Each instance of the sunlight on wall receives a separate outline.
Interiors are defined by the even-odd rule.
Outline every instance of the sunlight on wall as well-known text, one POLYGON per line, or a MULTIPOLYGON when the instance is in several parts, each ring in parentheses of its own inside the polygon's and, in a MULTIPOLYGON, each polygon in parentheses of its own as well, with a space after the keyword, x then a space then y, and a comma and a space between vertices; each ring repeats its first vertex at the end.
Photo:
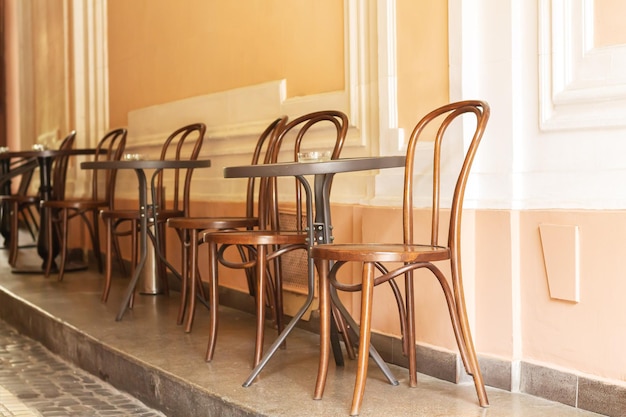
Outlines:
POLYGON ((269 0, 261 2, 228 2, 212 0, 190 0, 174 4, 167 0, 108 0, 109 61, 111 125, 126 125, 126 115, 130 110, 190 97, 287 78, 287 96, 292 97, 343 90, 344 80, 343 2, 332 0, 313 0, 299 1, 269 0))

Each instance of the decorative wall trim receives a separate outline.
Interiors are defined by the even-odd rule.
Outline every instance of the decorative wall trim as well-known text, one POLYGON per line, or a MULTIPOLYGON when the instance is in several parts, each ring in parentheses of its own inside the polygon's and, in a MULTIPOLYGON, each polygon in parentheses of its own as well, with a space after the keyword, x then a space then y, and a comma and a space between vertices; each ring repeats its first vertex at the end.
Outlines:
POLYGON ((539 49, 540 126, 543 131, 626 126, 626 55, 626 49, 624 45, 596 48, 594 44, 594 0, 541 0, 539 12, 539 49))
POLYGON ((73 91, 74 97, 74 127, 80 133, 77 137, 80 146, 94 146, 109 128, 108 75, 107 32, 107 0, 98 0, 87 2, 80 0, 72 0, 72 35, 71 43, 73 47, 74 79, 73 91))

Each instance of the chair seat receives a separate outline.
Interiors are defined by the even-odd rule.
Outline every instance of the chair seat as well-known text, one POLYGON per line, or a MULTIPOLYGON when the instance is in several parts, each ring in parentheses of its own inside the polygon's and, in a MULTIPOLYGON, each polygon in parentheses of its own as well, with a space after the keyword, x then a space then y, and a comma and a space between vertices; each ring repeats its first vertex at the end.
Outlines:
MULTIPOLYGON (((105 209, 107 210, 102 210, 100 214, 103 219, 133 220, 141 220, 140 211, 136 209, 115 209, 111 210, 105 209)), ((181 210, 166 209, 158 212, 159 218, 160 220, 183 216, 184 212, 181 210)), ((153 216, 151 208, 148 212, 148 217, 149 221, 152 221, 153 216)))
POLYGON ((84 199, 78 199, 76 200, 56 200, 46 201, 42 203, 43 206, 51 208, 69 209, 84 210, 95 210, 101 207, 105 207, 109 204, 107 201, 103 201, 84 199))
POLYGON ((323 244, 312 247, 312 256, 316 258, 330 260, 370 262, 402 262, 406 263, 425 262, 432 262, 450 259, 450 250, 446 247, 426 245, 407 245, 401 244, 368 243, 364 244, 323 244))
POLYGON ((249 228, 258 226, 258 218, 242 217, 177 217, 168 219, 168 226, 178 229, 193 229, 197 230, 210 229, 219 230, 243 228, 249 228))
POLYGON ((224 231, 218 232, 208 231, 202 236, 205 243, 212 241, 219 244, 242 245, 281 245, 307 243, 308 234, 303 231, 275 231, 251 230, 224 231))
POLYGON ((27 203, 32 204, 37 203, 41 200, 38 196, 18 195, 0 195, 0 202, 16 202, 19 204, 23 204, 27 203))

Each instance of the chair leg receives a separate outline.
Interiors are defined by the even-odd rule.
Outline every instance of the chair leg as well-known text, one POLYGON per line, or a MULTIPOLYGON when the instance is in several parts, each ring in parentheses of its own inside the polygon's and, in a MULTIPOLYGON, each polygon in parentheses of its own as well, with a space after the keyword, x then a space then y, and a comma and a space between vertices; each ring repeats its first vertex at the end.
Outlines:
POLYGON ((417 365, 415 339, 415 311, 414 290, 413 273, 410 271, 405 274, 405 298, 406 308, 405 321, 404 344, 409 362, 409 387, 417 387, 417 365))
POLYGON ((112 257, 113 237, 111 219, 106 219, 105 224, 105 283, 101 298, 101 301, 106 303, 107 302, 110 290, 112 277, 112 257))
POLYGON ((368 262, 363 264, 362 279, 362 285, 361 316, 357 372, 350 415, 354 416, 359 414, 365 388, 369 358, 369 351, 371 335, 371 323, 374 281, 374 265, 368 262))
POLYGON ((39 228, 37 221, 32 211, 31 206, 26 206, 22 211, 21 209, 23 219, 30 234, 34 242, 37 239, 36 232, 38 232, 39 228))
POLYGON ((46 218, 46 225, 45 225, 47 233, 47 249, 48 247, 45 274, 46 277, 49 277, 52 267, 54 263, 53 254, 53 231, 52 233, 53 228, 52 209, 48 208, 44 208, 44 210, 47 210, 45 218, 46 218))
MULTIPOLYGON (((113 233, 112 236, 112 241, 113 249, 115 252, 116 259, 121 272, 121 274, 125 276, 127 274, 126 267, 121 252, 121 250, 117 236, 113 233)), ((110 225, 107 227, 111 227, 110 225)))
POLYGON ((480 405, 487 408, 489 404, 481 371, 477 359, 467 316, 464 297, 458 280, 453 269, 453 282, 457 283, 454 287, 454 295, 451 290, 447 280, 443 274, 435 266, 431 265, 427 267, 432 271, 439 281, 447 303, 452 325, 461 357, 467 373, 472 375, 480 405))
MULTIPOLYGON (((130 226, 131 228, 131 272, 131 276, 134 276, 135 271, 137 267, 138 261, 138 241, 137 237, 138 231, 138 226, 137 221, 133 219, 130 226)), ((129 307, 131 310, 134 306, 135 288, 132 293, 129 302, 129 307)))
POLYGON ((61 239, 60 250, 61 256, 59 268, 58 273, 58 281, 62 281, 64 276, 64 272, 66 264, 67 259, 68 245, 68 236, 69 232, 68 221, 68 209, 62 209, 61 224, 61 234, 60 232, 61 239))
POLYGON ((210 318, 210 327, 209 338, 205 360, 208 362, 212 360, 214 355, 218 325, 218 306, 219 302, 218 287, 218 275, 217 244, 214 242, 209 242, 209 283, 210 287, 209 292, 210 318))
MULTIPOLYGON (((169 297, 169 285, 167 275, 167 267, 165 263, 161 259, 158 255, 156 258, 157 276, 161 281, 163 288, 163 293, 169 297)), ((162 255, 165 256, 167 252, 166 247, 166 241, 165 226, 163 223, 155 222, 155 233, 158 233, 159 243, 159 250, 162 255)))
POLYGON ((349 359, 354 360, 356 356, 354 348, 349 332, 349 327, 345 319, 341 314, 340 310, 333 304, 332 307, 332 316, 335 321, 338 331, 341 335, 344 342, 345 347, 347 355, 349 359))
POLYGON ((192 327, 195 314, 197 287, 196 283, 198 278, 196 265, 198 260, 198 252, 197 233, 197 229, 192 229, 190 236, 190 255, 189 264, 187 265, 188 275, 185 275, 185 280, 189 275, 189 279, 187 283, 190 292, 188 302, 188 308, 187 321, 185 329, 185 332, 190 333, 192 327))
POLYGON ((11 235, 9 255, 9 264, 14 267, 16 265, 18 252, 18 246, 19 238, 18 240, 19 230, 19 218, 18 220, 19 205, 17 202, 13 202, 10 209, 11 217, 11 235))
POLYGON ((322 399, 325 387, 329 364, 330 354, 331 312, 331 304, 329 283, 328 279, 329 269, 329 265, 327 261, 323 260, 317 262, 317 267, 319 279, 319 298, 320 320, 320 350, 318 371, 314 393, 314 399, 318 400, 322 399))
POLYGON ((267 276, 266 272, 267 262, 266 258, 267 254, 267 245, 259 245, 257 248, 257 282, 256 288, 257 292, 256 303, 256 335, 253 367, 256 367, 262 358, 264 336, 265 318, 265 295, 267 294, 265 289, 267 276))
MULTIPOLYGON (((461 331, 467 354, 467 372, 471 374, 473 378, 477 394, 481 407, 488 407, 489 403, 481 371, 478 362, 474 346, 467 315, 464 296, 459 284, 454 286, 455 291, 456 311, 459 317, 461 331)), ((460 282, 455 276, 452 282, 460 282)), ((453 270, 453 275, 455 275, 454 268, 453 270)))
POLYGON ((190 231, 187 229, 183 229, 179 231, 182 250, 181 284, 181 293, 179 309, 177 319, 177 324, 182 325, 184 320, 187 307, 188 275, 189 277, 189 259, 190 245, 193 244, 189 238, 190 231))
POLYGON ((93 229, 93 233, 92 246, 98 267, 99 272, 102 273, 103 271, 103 267, 102 256, 100 248, 100 236, 99 219, 97 214, 97 210, 92 211, 93 229))

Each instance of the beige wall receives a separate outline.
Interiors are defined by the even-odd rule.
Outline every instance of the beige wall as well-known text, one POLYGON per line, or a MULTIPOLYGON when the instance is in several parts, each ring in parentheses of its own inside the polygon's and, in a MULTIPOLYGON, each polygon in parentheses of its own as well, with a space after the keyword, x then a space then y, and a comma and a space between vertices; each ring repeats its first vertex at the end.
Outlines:
POLYGON ((293 97, 340 90, 344 87, 343 2, 331 0, 286 1, 282 0, 252 1, 188 0, 174 4, 167 0, 108 0, 110 113, 111 126, 126 125, 128 111, 175 100, 276 80, 287 79, 287 96, 293 97))
POLYGON ((397 5, 397 20, 398 112, 398 126, 404 129, 409 134, 419 118, 435 106, 444 104, 449 101, 448 40, 448 7, 446 1, 428 1, 398 0, 397 5))
POLYGON ((594 0, 595 24, 595 44, 598 46, 608 46, 622 44, 626 44, 626 29, 624 26, 624 13, 626 13, 626 4, 620 0, 594 0))

